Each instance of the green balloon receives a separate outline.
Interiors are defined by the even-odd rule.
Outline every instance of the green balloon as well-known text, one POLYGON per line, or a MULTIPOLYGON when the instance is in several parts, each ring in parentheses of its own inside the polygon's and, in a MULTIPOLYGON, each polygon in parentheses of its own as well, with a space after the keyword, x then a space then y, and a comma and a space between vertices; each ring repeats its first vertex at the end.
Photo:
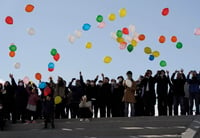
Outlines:
POLYGON ((165 60, 161 60, 160 62, 160 66, 163 67, 167 66, 167 62, 165 60))
POLYGON ((54 56, 57 54, 57 50, 53 48, 51 51, 51 55, 54 56))
POLYGON ((127 48, 128 52, 132 52, 134 48, 133 45, 129 44, 127 48))
POLYGON ((9 46, 10 51, 16 51, 17 49, 16 45, 12 44, 14 45, 10 45, 10 48, 9 46))
POLYGON ((96 18, 96 21, 100 23, 101 22, 103 21, 103 16, 102 15, 98 15, 96 18))
POLYGON ((180 42, 179 41, 176 45, 177 49, 181 49, 183 46, 184 45, 180 42))
POLYGON ((121 38, 123 36, 123 32, 120 30, 118 30, 116 34, 117 36, 117 37, 121 38))

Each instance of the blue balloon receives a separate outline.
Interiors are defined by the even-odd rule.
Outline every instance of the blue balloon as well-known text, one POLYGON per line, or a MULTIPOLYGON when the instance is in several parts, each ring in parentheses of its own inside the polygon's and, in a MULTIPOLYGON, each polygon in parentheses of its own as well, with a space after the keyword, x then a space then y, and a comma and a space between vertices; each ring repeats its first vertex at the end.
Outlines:
POLYGON ((91 27, 91 25, 87 23, 83 25, 82 28, 84 31, 88 31, 91 27))
POLYGON ((153 61, 155 57, 152 55, 150 55, 149 58, 150 61, 153 61))
POLYGON ((50 62, 48 65, 49 70, 50 69, 54 69, 55 66, 53 62, 50 62))
POLYGON ((46 86, 47 86, 45 82, 41 82, 40 84, 39 82, 39 88, 42 89, 46 88, 46 86))

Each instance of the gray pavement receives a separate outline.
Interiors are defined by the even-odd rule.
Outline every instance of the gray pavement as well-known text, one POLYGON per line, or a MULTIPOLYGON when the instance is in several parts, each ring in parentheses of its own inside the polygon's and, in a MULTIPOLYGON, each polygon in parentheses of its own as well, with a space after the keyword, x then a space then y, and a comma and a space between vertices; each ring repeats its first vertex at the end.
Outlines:
POLYGON ((43 129, 44 125, 42 120, 38 120, 36 124, 23 124, 19 123, 15 124, 11 124, 7 121, 7 126, 5 131, 0 131, 0 138, 68 138, 72 138, 70 137, 77 138, 115 138, 113 137, 122 138, 178 138, 182 138, 180 137, 187 138, 194 137, 199 138, 200 134, 200 116, 180 116, 176 117, 144 117, 122 118, 111 118, 93 119, 89 122, 81 122, 78 120, 73 119, 55 120, 56 129, 51 129, 51 126, 47 129, 43 129))

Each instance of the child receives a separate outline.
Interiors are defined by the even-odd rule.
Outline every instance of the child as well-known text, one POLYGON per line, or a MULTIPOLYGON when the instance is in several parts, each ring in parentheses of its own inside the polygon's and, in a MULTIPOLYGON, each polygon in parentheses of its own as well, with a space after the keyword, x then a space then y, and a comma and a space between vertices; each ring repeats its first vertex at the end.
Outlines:
POLYGON ((93 115, 91 106, 91 102, 88 101, 87 103, 87 97, 84 95, 82 98, 82 99, 79 105, 79 117, 81 118, 80 121, 85 121, 83 120, 88 121, 90 120, 87 118, 92 118, 93 115))
POLYGON ((48 122, 51 122, 51 127, 54 128, 55 128, 54 121, 54 102, 53 98, 49 95, 48 94, 45 98, 43 105, 44 120, 44 124, 45 124, 44 128, 47 128, 48 124, 48 122))

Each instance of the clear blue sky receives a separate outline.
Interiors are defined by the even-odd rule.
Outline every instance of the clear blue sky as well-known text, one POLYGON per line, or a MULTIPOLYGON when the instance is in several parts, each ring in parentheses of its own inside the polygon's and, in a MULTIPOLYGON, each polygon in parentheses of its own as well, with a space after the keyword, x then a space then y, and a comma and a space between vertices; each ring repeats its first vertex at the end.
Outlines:
POLYGON ((38 72, 42 74, 44 82, 47 81, 49 76, 53 76, 56 80, 58 75, 61 76, 69 82, 73 77, 78 77, 79 71, 82 71, 85 79, 92 79, 97 75, 102 73, 111 78, 115 78, 119 75, 124 75, 129 69, 134 73, 134 79, 137 79, 140 74, 144 74, 146 69, 152 69, 154 73, 160 69, 164 69, 172 71, 183 68, 187 72, 190 70, 200 70, 200 64, 198 60, 200 57, 199 53, 200 49, 200 37, 193 34, 195 28, 200 27, 200 0, 121 0, 56 0, 50 0, 46 1, 42 0, 0 0, 0 78, 4 80, 9 80, 8 74, 13 73, 16 79, 23 79, 25 75, 35 82, 34 74, 38 72), (137 47, 130 53, 126 50, 120 50, 117 43, 111 38, 110 33, 122 28, 127 27, 132 24, 136 26, 136 32, 147 35, 145 41, 139 43, 137 47), (74 30, 81 30, 84 23, 91 23, 91 28, 88 32, 83 32, 82 36, 72 44, 68 40, 68 36, 74 34, 74 30), (144 47, 150 46, 154 50, 158 50, 161 55, 153 61, 148 61, 148 55, 144 54, 144 47), (103 15, 106 27, 102 29, 97 28, 96 16, 100 14, 103 15), (169 41, 172 35, 177 36, 179 41, 183 43, 183 49, 176 49, 175 44, 169 41), (16 55, 13 59, 8 56, 10 43, 15 43, 17 47, 16 55), (58 63, 54 61, 50 53, 51 48, 56 48, 61 57, 58 63), (28 4, 33 4, 35 7, 34 11, 30 13, 25 12, 24 7, 28 4), (123 18, 119 17, 118 12, 120 8, 126 8, 127 12, 127 16, 123 18), (4 22, 6 16, 12 16, 14 20, 14 25, 9 25, 4 22), (48 72, 48 62, 55 62, 55 71, 53 72, 48 72), (158 43, 158 38, 161 34, 167 37, 166 43, 162 44, 158 43), (113 60, 110 64, 105 64, 103 61, 104 56, 111 56, 113 60), (168 16, 162 16, 160 11, 164 8, 169 8, 170 12, 168 16), (107 18, 110 13, 116 13, 117 19, 112 22, 107 18), (31 36, 27 33, 27 28, 31 27, 35 29, 35 35, 31 36), (159 64, 160 60, 167 60, 167 67, 161 68, 159 64), (92 49, 85 49, 85 43, 90 41, 93 45, 92 49), (15 69, 14 64, 18 61, 21 65, 20 69, 15 69))

